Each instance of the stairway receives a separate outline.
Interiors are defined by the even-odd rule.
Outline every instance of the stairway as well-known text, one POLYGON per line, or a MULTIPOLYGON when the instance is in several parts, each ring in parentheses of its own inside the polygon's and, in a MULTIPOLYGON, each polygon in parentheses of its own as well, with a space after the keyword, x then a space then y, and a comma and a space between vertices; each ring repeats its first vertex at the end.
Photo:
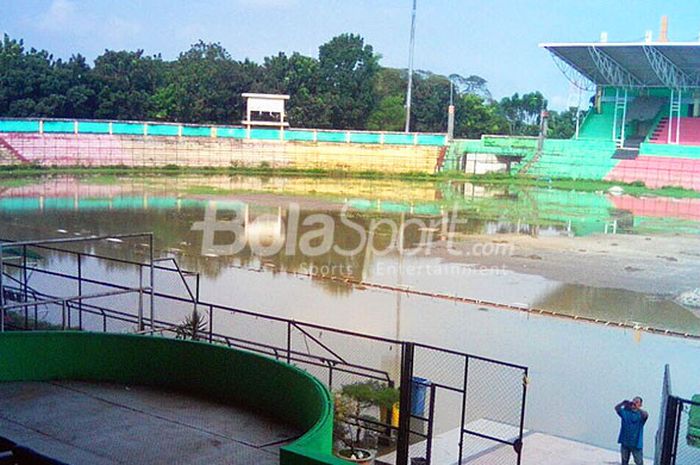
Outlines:
POLYGON ((534 165, 539 161, 542 155, 542 151, 537 151, 530 160, 526 162, 526 163, 518 172, 518 174, 524 175, 528 173, 532 167, 534 165))
POLYGON ((4 166, 17 164, 29 162, 11 145, 4 138, 0 137, 0 166, 4 166))
POLYGON ((632 160, 636 159, 638 157, 641 143, 644 141, 644 137, 630 137, 625 140, 624 147, 618 148, 612 157, 613 159, 632 160))
POLYGON ((448 146, 445 146, 441 147, 437 158, 435 168, 433 172, 438 173, 443 170, 446 154, 447 154, 448 146))
MULTIPOLYGON (((684 117, 680 119, 680 130, 679 145, 700 145, 700 118, 684 117)), ((669 118, 665 117, 660 120, 658 125, 654 129, 650 138, 649 142, 657 144, 669 144, 669 131, 671 136, 671 143, 675 143, 676 139, 676 132, 677 118, 673 119, 672 124, 669 124, 669 118)))

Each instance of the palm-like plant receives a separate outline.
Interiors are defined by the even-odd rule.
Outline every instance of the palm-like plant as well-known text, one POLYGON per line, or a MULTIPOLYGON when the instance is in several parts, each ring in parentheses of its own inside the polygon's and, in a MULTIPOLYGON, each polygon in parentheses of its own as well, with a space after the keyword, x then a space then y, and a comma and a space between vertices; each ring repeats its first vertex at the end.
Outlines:
POLYGON ((190 315, 187 316, 184 321, 177 325, 175 329, 176 339, 197 340, 204 339, 206 330, 206 317, 195 308, 190 315))

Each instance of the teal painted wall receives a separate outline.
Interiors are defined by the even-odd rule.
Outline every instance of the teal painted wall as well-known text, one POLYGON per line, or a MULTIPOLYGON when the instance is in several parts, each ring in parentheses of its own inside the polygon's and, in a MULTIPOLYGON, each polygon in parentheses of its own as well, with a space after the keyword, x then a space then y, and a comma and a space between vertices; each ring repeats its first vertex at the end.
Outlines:
POLYGON ((187 392, 221 402, 244 405, 264 414, 278 418, 306 431, 304 435, 292 444, 283 448, 280 461, 281 465, 342 464, 346 463, 332 456, 333 403, 330 393, 319 381, 304 371, 263 356, 206 343, 176 340, 159 337, 78 332, 8 332, 0 334, 0 381, 58 380, 101 381, 155 386, 187 392))
POLYGON ((640 155, 663 157, 686 158, 696 160, 700 160, 700 146, 690 146, 678 145, 658 144, 645 142, 640 145, 640 155))
MULTIPOLYGON (((238 127, 191 125, 181 125, 174 123, 154 123, 113 121, 111 129, 111 134, 118 135, 179 136, 180 127, 182 137, 216 137, 242 139, 248 139, 248 131, 244 128, 238 127)), ((362 131, 320 130, 316 132, 316 142, 401 145, 442 146, 446 145, 445 134, 416 134, 386 133, 362 131)), ((38 120, 0 120, 0 133, 40 133, 40 125, 38 120)), ((75 120, 43 120, 43 132, 54 134, 75 134, 75 120)), ((110 134, 110 123, 109 121, 83 121, 77 120, 77 134, 110 134)), ((314 142, 314 129, 298 130, 284 130, 284 140, 314 142)), ((280 131, 276 129, 265 129, 257 128, 251 130, 249 135, 251 140, 280 140, 280 131)))

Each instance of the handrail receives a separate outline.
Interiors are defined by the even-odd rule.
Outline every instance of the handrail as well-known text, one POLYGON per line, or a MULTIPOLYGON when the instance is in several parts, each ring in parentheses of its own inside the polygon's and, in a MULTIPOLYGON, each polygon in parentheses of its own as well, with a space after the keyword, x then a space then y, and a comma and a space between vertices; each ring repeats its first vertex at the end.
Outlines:
MULTIPOLYGON (((163 298, 183 303, 195 303, 199 306, 210 308, 230 313, 243 315, 292 325, 305 328, 331 332, 337 334, 391 344, 401 345, 406 341, 361 333, 349 330, 325 326, 313 323, 261 313, 230 306, 199 300, 195 302, 190 299, 170 294, 154 291, 153 296, 159 298, 163 298)), ((426 348, 443 351, 489 362, 523 368, 522 366, 508 363, 468 353, 464 353, 422 344, 417 344, 426 348)), ((82 277, 83 282, 125 290, 131 288, 121 285, 82 277)), ((30 267, 26 268, 31 271, 77 280, 78 276, 30 267)), ((19 267, 19 265, 7 264, 11 267, 19 267)), ((137 262, 131 262, 135 265, 144 265, 137 262)))

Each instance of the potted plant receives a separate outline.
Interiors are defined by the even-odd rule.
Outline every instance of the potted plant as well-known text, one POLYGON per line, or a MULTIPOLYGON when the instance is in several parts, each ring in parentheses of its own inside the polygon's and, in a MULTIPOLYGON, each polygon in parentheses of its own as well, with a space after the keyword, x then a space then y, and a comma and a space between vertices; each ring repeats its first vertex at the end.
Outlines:
POLYGON ((189 316, 188 314, 183 321, 175 326, 175 334, 177 339, 201 340, 205 338, 206 330, 206 318, 195 308, 189 316))
POLYGON ((343 386, 340 391, 335 394, 335 415, 334 434, 341 444, 336 451, 336 455, 351 462, 366 465, 372 465, 376 456, 376 442, 377 435, 372 433, 372 424, 376 434, 378 421, 376 417, 368 414, 368 412, 374 413, 378 410, 383 422, 388 423, 388 413, 399 397, 398 390, 377 381, 366 381, 343 386), (370 411, 375 408, 375 412, 370 411))

